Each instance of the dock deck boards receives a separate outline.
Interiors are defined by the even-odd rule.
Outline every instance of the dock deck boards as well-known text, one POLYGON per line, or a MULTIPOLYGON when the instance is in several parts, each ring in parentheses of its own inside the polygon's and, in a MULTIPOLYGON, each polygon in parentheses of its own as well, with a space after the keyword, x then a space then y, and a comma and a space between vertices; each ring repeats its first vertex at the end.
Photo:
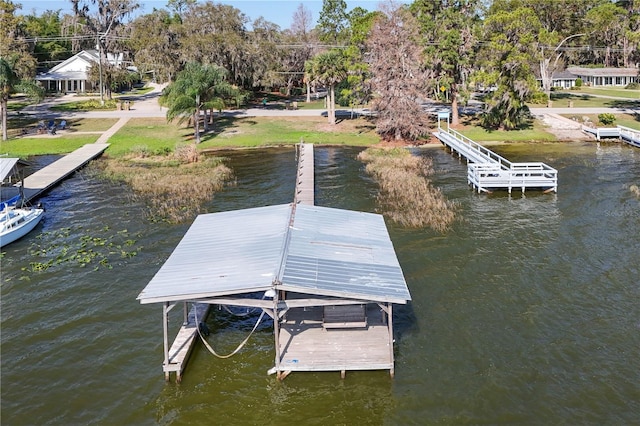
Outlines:
POLYGON ((73 173, 86 164, 103 153, 110 144, 104 143, 93 143, 84 145, 84 146, 68 154, 24 179, 24 197, 28 202, 49 189, 68 176, 73 173))
POLYGON ((314 151, 313 144, 301 144, 300 148, 296 186, 295 202, 310 205, 314 205, 314 173, 315 169, 314 164, 314 151))
POLYGON ((163 370, 167 379, 170 372, 175 372, 177 382, 181 380, 182 373, 185 367, 194 345, 198 338, 198 331, 197 327, 199 322, 204 322, 209 312, 210 305, 203 303, 196 303, 189 312, 188 317, 188 322, 182 325, 177 334, 169 350, 169 362, 163 364, 163 370), (197 323, 195 319, 197 316, 197 323))
POLYGON ((368 304, 367 309, 368 326, 364 328, 337 328, 327 329, 323 327, 322 314, 322 307, 302 308, 293 309, 287 313, 286 320, 281 323, 279 340, 281 351, 281 359, 280 366, 282 370, 295 371, 334 371, 357 370, 388 370, 393 369, 393 360, 389 346, 390 342, 388 325, 382 322, 382 314, 378 306, 374 304, 368 304))

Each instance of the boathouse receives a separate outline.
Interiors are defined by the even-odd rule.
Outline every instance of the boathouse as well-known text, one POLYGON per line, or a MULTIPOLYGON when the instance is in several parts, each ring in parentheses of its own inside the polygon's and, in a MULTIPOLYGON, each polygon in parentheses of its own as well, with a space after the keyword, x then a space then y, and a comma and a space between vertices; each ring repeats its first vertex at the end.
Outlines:
MULTIPOLYGON (((188 313, 190 303, 197 307, 215 305, 257 308, 273 320, 275 362, 269 372, 282 379, 292 371, 340 371, 343 378, 347 370, 387 370, 394 375, 393 304, 406 304, 411 298, 382 215, 317 206, 294 201, 294 203, 199 215, 166 262, 138 296, 140 304, 161 303, 163 307, 164 370, 167 380, 170 372, 176 372, 179 381, 194 339, 199 333, 195 331, 207 309, 193 309, 188 313), (168 315, 171 308, 183 304, 186 338, 177 337, 173 345, 169 346, 168 315)), ((303 193, 305 176, 313 175, 312 170, 299 172, 296 193, 303 193)))

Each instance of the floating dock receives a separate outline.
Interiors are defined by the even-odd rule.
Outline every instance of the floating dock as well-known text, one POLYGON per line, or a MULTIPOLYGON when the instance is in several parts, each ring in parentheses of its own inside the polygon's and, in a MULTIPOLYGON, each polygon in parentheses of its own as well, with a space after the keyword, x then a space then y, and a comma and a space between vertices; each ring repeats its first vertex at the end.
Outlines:
POLYGON ((617 138, 624 142, 625 142, 636 147, 640 147, 640 130, 638 130, 619 125, 614 128, 595 128, 584 126, 582 126, 583 133, 584 132, 594 136, 599 141, 603 138, 617 138))
POLYGON ((468 183, 477 189, 478 193, 483 192, 491 192, 496 189, 507 189, 510 194, 514 188, 521 189, 523 193, 527 189, 540 189, 546 192, 557 192, 558 182, 557 170, 541 162, 513 163, 458 132, 449 128, 448 123, 446 129, 440 126, 440 116, 439 114, 438 129, 434 134, 445 146, 458 153, 459 157, 464 157, 468 164, 468 183))

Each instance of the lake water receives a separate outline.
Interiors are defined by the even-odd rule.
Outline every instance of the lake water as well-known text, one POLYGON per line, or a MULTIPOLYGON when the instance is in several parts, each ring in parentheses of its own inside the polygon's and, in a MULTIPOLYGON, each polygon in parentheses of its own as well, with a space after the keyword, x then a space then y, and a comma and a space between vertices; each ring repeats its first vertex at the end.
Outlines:
MULTIPOLYGON (((615 144, 569 143, 499 145, 494 150, 513 161, 544 161, 559 170, 559 194, 507 192, 477 195, 466 185, 466 166, 441 148, 416 149, 413 153, 434 159, 434 184, 459 205, 461 220, 445 235, 425 229, 407 229, 387 223, 412 296, 412 303, 394 308, 396 332, 396 367, 394 380, 385 372, 349 372, 343 381, 338 373, 292 373, 283 383, 266 374, 274 361, 272 326, 265 321, 240 353, 226 361, 214 358, 199 345, 192 356, 182 384, 165 383, 162 371, 162 306, 139 304, 135 299, 175 247, 189 226, 147 222, 142 204, 132 201, 126 188, 97 180, 85 169, 50 192, 43 200, 47 210, 45 221, 28 237, 2 249, 1 340, 2 425, 190 425, 205 424, 272 425, 579 424, 608 425, 639 424, 640 413, 640 200, 628 187, 640 184, 640 149, 615 144)), ((238 182, 215 196, 207 209, 212 212, 291 202, 294 188, 295 158, 293 148, 226 152, 238 182)), ((316 205, 376 212, 376 187, 355 157, 359 149, 316 147, 316 205)), ((222 352, 231 351, 250 332, 255 316, 239 322, 217 309, 209 316, 210 340, 222 352)))

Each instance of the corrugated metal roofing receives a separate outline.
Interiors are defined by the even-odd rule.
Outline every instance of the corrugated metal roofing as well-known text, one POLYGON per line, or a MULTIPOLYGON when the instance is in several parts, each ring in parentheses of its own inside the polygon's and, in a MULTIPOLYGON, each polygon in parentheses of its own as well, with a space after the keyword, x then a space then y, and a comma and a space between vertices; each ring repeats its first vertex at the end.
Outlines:
POLYGON ((0 181, 4 181, 4 180, 12 171, 19 160, 19 158, 8 158, 4 157, 6 158, 0 158, 0 181))
POLYGON ((369 300, 404 303, 411 298, 382 215, 315 206, 298 205, 287 254, 281 288, 306 293, 330 296, 362 298, 369 300))
POLYGON ((279 205, 218 213, 199 215, 168 259, 137 298, 143 303, 147 303, 194 299, 215 296, 243 293, 269 289, 278 272, 284 239, 289 221, 290 205, 279 205))
POLYGON ((405 303, 411 298, 383 219, 381 215, 297 204, 293 226, 288 234, 291 204, 274 206, 203 215, 199 216, 167 261, 138 297, 141 303, 183 300, 244 293, 269 289, 282 271, 278 288, 307 294, 355 298, 384 302, 405 303))

